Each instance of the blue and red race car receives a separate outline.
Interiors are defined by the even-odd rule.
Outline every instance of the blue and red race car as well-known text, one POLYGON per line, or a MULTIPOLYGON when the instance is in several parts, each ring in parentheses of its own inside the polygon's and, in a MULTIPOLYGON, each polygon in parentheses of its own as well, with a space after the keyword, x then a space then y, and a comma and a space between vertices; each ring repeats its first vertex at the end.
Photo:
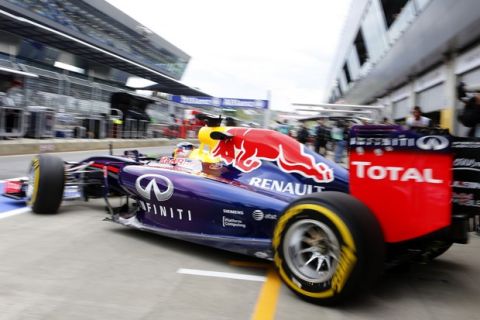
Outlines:
POLYGON ((32 160, 28 180, 8 182, 7 197, 26 198, 34 213, 54 213, 65 199, 105 197, 113 221, 126 226, 273 261, 281 278, 290 289, 304 299, 322 304, 339 302, 351 295, 363 292, 372 286, 387 264, 395 264, 414 257, 432 259, 446 251, 454 242, 467 243, 470 218, 479 215, 480 201, 478 197, 479 171, 468 171, 472 161, 478 164, 478 141, 455 141, 446 132, 431 129, 427 131, 409 130, 399 126, 355 126, 350 133, 350 172, 287 136, 267 129, 222 127, 220 117, 201 115, 208 124, 199 131, 199 147, 195 149, 180 145, 173 157, 149 158, 132 151, 120 156, 92 157, 78 163, 67 163, 54 156, 42 154, 32 160), (108 198, 115 195, 125 197, 124 205, 113 208, 108 198), (454 160, 459 165, 452 172, 454 160))

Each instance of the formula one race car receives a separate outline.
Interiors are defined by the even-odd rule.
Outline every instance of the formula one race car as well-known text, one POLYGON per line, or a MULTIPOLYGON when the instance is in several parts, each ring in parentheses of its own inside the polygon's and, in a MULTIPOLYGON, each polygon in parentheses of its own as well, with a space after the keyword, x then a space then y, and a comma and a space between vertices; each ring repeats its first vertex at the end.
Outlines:
POLYGON ((355 126, 350 133, 350 171, 315 153, 292 138, 275 131, 263 129, 220 126, 220 117, 202 115, 208 124, 199 131, 199 147, 188 153, 188 158, 176 157, 147 158, 134 151, 121 156, 92 157, 78 163, 65 162, 51 155, 43 154, 33 158, 27 181, 10 181, 7 185, 7 195, 21 199, 26 198, 34 213, 55 213, 64 199, 104 197, 114 222, 130 227, 273 261, 282 280, 296 294, 307 300, 322 304, 339 302, 352 294, 363 292, 372 286, 387 264, 394 264, 413 258, 432 259, 446 251, 454 242, 467 243, 470 218, 479 214, 479 177, 478 141, 456 141, 442 130, 408 130, 400 126, 355 126), (127 196, 124 206, 113 208, 108 200, 111 195, 127 196), (455 168, 452 172, 455 146, 455 168))

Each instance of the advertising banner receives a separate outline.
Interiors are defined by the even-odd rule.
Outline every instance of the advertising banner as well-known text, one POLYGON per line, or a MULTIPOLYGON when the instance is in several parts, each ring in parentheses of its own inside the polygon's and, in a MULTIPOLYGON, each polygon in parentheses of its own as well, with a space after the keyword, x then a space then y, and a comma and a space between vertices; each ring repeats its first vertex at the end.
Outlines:
POLYGON ((210 106, 222 108, 241 108, 264 109, 268 109, 269 102, 268 100, 248 99, 228 98, 206 97, 185 96, 171 95, 171 100, 175 102, 192 106, 210 106))

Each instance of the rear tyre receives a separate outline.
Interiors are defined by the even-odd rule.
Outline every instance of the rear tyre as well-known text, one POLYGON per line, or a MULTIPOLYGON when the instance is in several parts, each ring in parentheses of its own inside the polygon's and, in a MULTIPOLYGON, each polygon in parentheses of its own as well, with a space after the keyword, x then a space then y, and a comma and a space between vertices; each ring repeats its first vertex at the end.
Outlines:
POLYGON ((65 182, 65 177, 64 162, 59 158, 51 155, 41 154, 36 157, 32 160, 29 172, 29 182, 27 188, 27 204, 31 207, 33 212, 45 214, 46 213, 56 213, 62 201, 65 182))
POLYGON ((327 305, 342 302, 346 297, 366 291, 371 287, 382 272, 384 267, 384 242, 379 223, 368 208, 362 202, 347 194, 336 192, 323 192, 300 198, 288 206, 280 218, 274 231, 273 244, 275 265, 284 283, 296 294, 306 300, 320 304, 327 305))

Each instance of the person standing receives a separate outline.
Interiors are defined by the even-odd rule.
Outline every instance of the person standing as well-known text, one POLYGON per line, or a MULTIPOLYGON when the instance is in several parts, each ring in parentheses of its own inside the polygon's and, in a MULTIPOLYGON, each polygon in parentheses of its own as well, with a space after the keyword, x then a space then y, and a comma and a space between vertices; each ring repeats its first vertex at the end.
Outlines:
POLYGON ((290 135, 290 126, 288 125, 288 121, 285 119, 283 122, 279 123, 278 128, 277 126, 277 131, 278 131, 286 135, 290 135))
POLYGON ((12 107, 16 106, 13 92, 14 92, 16 88, 20 88, 22 86, 22 82, 17 79, 13 76, 12 75, 8 75, 0 78, 0 106, 12 107))
POLYGON ((412 115, 408 117, 406 121, 406 125, 410 127, 429 127, 431 123, 431 121, 429 118, 422 116, 422 112, 420 107, 415 105, 412 111, 412 115))
POLYGON ((300 127, 297 134, 297 139, 300 143, 305 144, 308 142, 309 136, 309 132, 307 128, 306 128, 304 123, 303 122, 300 126, 300 127))
POLYGON ((344 122, 340 121, 338 121, 336 127, 332 129, 332 138, 335 142, 335 149, 334 160, 336 163, 340 163, 343 161, 343 157, 346 147, 346 126, 344 122))
POLYGON ((380 124, 387 125, 391 125, 390 121, 389 120, 387 117, 383 117, 383 118, 380 124))
POLYGON ((329 134, 329 130, 328 129, 324 124, 323 120, 318 120, 318 124, 315 130, 315 132, 314 151, 324 156, 326 156, 327 152, 327 148, 326 147, 328 139, 329 134))

